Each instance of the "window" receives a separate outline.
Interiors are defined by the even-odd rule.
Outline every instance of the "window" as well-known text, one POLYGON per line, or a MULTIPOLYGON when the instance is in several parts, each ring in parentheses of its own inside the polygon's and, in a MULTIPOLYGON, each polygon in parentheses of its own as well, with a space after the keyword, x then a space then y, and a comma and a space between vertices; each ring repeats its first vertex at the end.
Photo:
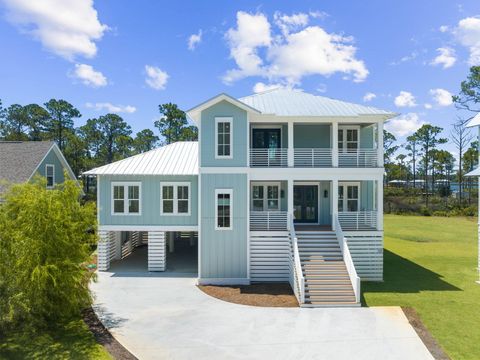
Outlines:
POLYGON ((141 215, 141 206, 140 202, 141 194, 141 187, 140 183, 135 182, 131 182, 121 183, 114 182, 112 185, 112 215, 141 215))
POLYGON ((232 223, 233 215, 232 217, 233 191, 230 189, 215 189, 215 230, 232 230, 232 223))
POLYGON ((270 184, 254 183, 251 189, 252 207, 251 207, 253 211, 276 211, 280 210, 280 188, 279 184, 274 183, 270 184))
POLYGON ((340 183, 338 189, 338 211, 343 212, 354 212, 359 211, 359 183, 340 183))
POLYGON ((338 130, 338 145, 339 151, 348 152, 357 150, 359 147, 359 127, 343 127, 338 130))
POLYGON ((215 118, 215 136, 216 158, 223 159, 232 159, 232 136, 233 132, 232 125, 232 118, 222 117, 220 118, 215 118))
POLYGON ((55 166, 52 164, 46 164, 45 169, 45 174, 47 182, 47 188, 53 188, 55 184, 55 166))
POLYGON ((184 182, 174 182, 172 183, 161 183, 161 215, 190 215, 190 183, 184 182))

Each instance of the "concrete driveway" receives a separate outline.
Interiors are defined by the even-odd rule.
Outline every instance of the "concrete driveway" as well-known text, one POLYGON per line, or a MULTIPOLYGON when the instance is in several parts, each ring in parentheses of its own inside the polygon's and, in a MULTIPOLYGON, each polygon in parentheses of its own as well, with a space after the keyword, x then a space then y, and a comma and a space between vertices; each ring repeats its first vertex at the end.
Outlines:
POLYGON ((206 295, 195 286, 195 276, 186 274, 116 273, 98 273, 98 282, 91 285, 96 298, 94 307, 100 318, 118 341, 140 359, 364 359, 433 359, 399 307, 311 309, 291 308, 265 308, 240 305, 224 302, 206 295))

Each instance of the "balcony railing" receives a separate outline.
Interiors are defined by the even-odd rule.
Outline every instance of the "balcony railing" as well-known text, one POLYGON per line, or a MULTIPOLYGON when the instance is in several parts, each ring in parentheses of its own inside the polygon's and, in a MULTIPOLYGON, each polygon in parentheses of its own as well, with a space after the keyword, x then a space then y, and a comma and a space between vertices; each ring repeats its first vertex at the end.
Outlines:
POLYGON ((250 230, 255 231, 286 231, 288 228, 288 213, 285 211, 250 211, 250 230))
POLYGON ((251 148, 250 151, 250 167, 288 167, 288 148, 251 148))
POLYGON ((358 211, 356 212, 338 212, 338 219, 343 230, 375 230, 377 227, 377 211, 358 211))
POLYGON ((294 167, 332 167, 332 149, 328 148, 294 148, 294 167))
POLYGON ((339 167, 377 167, 378 162, 377 157, 377 149, 350 149, 344 151, 340 150, 338 154, 338 159, 339 167))

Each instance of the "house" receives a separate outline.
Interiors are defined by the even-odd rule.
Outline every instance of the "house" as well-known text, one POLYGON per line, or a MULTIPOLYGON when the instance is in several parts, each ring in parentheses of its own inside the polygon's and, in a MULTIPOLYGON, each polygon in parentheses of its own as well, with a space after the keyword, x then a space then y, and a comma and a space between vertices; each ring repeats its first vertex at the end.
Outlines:
POLYGON ((64 170, 71 180, 76 180, 75 175, 66 160, 56 143, 51 141, 0 141, 0 195, 5 191, 7 186, 14 184, 28 182, 37 174, 46 178, 47 184, 47 188, 54 188, 56 184, 64 183, 64 170))
POLYGON ((359 305, 360 280, 382 281, 383 274, 383 123, 396 114, 370 107, 313 95, 297 90, 277 89, 237 99, 221 93, 186 112, 199 128, 199 142, 178 142, 89 171, 87 175, 97 175, 99 232, 98 270, 108 270, 113 261, 133 255, 139 245, 148 243, 144 261, 149 271, 162 271, 177 267, 177 261, 182 248, 196 251, 194 267, 199 284, 248 284, 256 282, 289 282, 302 306, 359 305))

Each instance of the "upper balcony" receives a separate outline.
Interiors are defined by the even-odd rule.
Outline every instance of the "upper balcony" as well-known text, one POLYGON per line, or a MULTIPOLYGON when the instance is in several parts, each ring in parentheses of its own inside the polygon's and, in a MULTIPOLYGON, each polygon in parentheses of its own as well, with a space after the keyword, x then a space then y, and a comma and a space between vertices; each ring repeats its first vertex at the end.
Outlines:
POLYGON ((306 124, 288 122, 290 123, 266 124, 258 124, 254 123, 250 125, 249 167, 283 168, 287 167, 304 168, 330 168, 334 167, 349 168, 370 168, 383 167, 383 126, 379 124, 310 123, 306 124))

